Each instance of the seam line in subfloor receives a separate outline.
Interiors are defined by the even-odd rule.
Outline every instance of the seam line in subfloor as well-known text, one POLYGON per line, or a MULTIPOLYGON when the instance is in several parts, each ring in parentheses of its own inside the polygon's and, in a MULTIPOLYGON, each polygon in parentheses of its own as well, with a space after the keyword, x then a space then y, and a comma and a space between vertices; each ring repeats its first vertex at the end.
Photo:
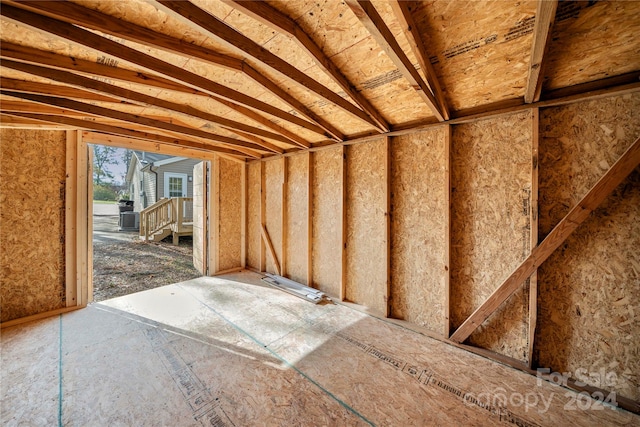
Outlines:
POLYGON ((58 403, 58 427, 63 427, 62 418, 63 399, 62 376, 63 371, 62 366, 62 342, 63 338, 62 317, 62 313, 59 316, 59 362, 58 366, 59 382, 58 392, 59 396, 58 403))
POLYGON ((331 398, 337 402, 343 407, 364 421, 371 426, 375 427, 375 424, 369 420, 352 407, 325 388, 298 368, 292 364, 266 345, 239 326, 230 320, 228 319, 214 308, 201 300, 191 292, 177 283, 176 286, 183 290, 193 297, 197 301, 222 319, 238 331, 269 352, 287 366, 295 371, 304 378, 310 382, 331 398))

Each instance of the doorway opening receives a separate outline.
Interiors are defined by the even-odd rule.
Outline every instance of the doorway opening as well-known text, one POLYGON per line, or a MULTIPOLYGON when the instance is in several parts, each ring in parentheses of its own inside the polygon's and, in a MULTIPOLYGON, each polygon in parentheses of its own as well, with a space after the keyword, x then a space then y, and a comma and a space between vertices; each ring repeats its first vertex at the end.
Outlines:
POLYGON ((93 151, 93 216, 93 261, 92 265, 93 301, 97 302, 199 277, 201 273, 194 267, 193 258, 193 180, 194 166, 202 160, 102 145, 89 144, 89 149, 93 151))

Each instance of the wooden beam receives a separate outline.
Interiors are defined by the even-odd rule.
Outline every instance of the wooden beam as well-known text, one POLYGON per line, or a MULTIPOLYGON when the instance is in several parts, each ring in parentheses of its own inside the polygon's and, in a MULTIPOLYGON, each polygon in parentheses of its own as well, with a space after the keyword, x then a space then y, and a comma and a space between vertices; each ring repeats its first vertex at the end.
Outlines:
POLYGON ((98 63, 69 56, 60 55, 30 47, 3 41, 0 45, 0 54, 2 58, 8 58, 34 64, 43 64, 60 69, 100 76, 112 79, 124 81, 156 87, 165 90, 171 90, 183 93, 193 94, 208 95, 198 90, 155 75, 151 74, 114 67, 98 63))
POLYGON ((342 145, 341 152, 342 156, 341 167, 341 187, 342 195, 339 209, 341 233, 341 261, 340 284, 340 301, 346 301, 347 273, 347 221, 347 147, 342 145))
POLYGON ((391 145, 393 141, 391 137, 385 137, 384 169, 384 203, 385 229, 384 233, 385 251, 385 293, 384 297, 385 305, 384 317, 391 317, 392 309, 391 269, 391 208, 391 145))
MULTIPOLYGON (((539 169, 538 165, 539 129, 539 109, 535 108, 531 112, 532 139, 531 156, 531 185, 530 208, 529 218, 530 230, 530 250, 532 251, 538 244, 538 174, 539 169)), ((533 354, 535 342, 535 333, 537 325, 537 307, 538 285, 538 275, 536 269, 529 278, 529 294, 528 349, 528 360, 529 368, 533 368, 533 354)))
POLYGON ((312 57, 317 65, 356 102, 356 104, 376 122, 376 127, 383 132, 388 132, 390 129, 389 125, 379 112, 369 102, 348 80, 334 63, 302 29, 295 21, 282 12, 263 1, 253 1, 223 0, 224 2, 276 30, 289 35, 312 57))
POLYGON ((214 152, 206 152, 185 147, 181 147, 148 141, 135 138, 102 133, 93 131, 83 131, 83 140, 90 144, 106 145, 115 147, 167 155, 181 157, 186 157, 204 160, 210 160, 213 156, 214 152))
POLYGON ((454 342, 461 343, 494 312, 498 309, 501 304, 518 289, 521 285, 569 236, 606 198, 640 163, 640 138, 638 138, 605 174, 598 181, 589 191, 554 228, 540 244, 531 253, 492 294, 489 298, 466 319, 450 338, 454 342))
MULTIPOLYGON (((119 99, 67 86, 55 85, 44 83, 14 79, 4 77, 0 77, 0 87, 10 90, 18 92, 41 94, 46 94, 54 96, 81 100, 85 100, 101 102, 107 102, 119 104, 130 104, 119 99)), ((0 65, 5 66, 9 61, 4 60, 0 65)))
POLYGON ((444 316, 442 336, 447 339, 451 331, 450 312, 450 279, 451 237, 451 154, 452 126, 446 125, 444 129, 444 153, 445 157, 444 172, 444 189, 445 199, 444 203, 446 211, 445 213, 444 236, 443 270, 444 278, 444 316))
POLYGON ((77 205, 76 200, 77 194, 76 190, 77 182, 77 130, 66 131, 66 165, 65 172, 66 176, 65 181, 65 293, 66 307, 78 306, 76 279, 76 264, 77 260, 76 249, 76 219, 77 205))
POLYGON ((209 207, 210 211, 209 217, 211 222, 210 227, 209 242, 210 240, 209 264, 211 268, 210 273, 212 276, 218 273, 220 269, 220 159, 216 154, 211 162, 211 172, 210 189, 211 195, 209 207))
MULTIPOLYGON (((115 126, 98 123, 94 121, 84 120, 70 117, 53 115, 37 114, 23 112, 3 111, 4 114, 36 120, 44 122, 61 124, 72 126, 76 128, 107 133, 120 136, 145 140, 176 147, 182 147, 189 148, 205 152, 221 152, 233 155, 247 156, 247 154, 221 147, 188 140, 178 139, 152 133, 132 130, 115 126)), ((256 154, 255 158, 259 157, 256 154)))
POLYGON ((281 271, 275 251, 264 224, 261 224, 261 232, 262 240, 266 246, 275 268, 276 274, 282 276, 281 271))
MULTIPOLYGON (((113 41, 68 23, 14 7, 8 4, 3 4, 2 13, 3 17, 32 27, 37 29, 90 48, 158 73, 176 82, 190 86, 214 96, 219 97, 242 104, 318 133, 325 133, 318 126, 292 114, 281 110, 269 104, 210 80, 189 71, 113 41)), ((16 3, 21 7, 26 7, 25 3, 16 3)))
POLYGON ((0 89, 0 94, 6 95, 39 103, 68 109, 83 113, 104 117, 164 130, 193 137, 197 137, 223 144, 234 149, 264 150, 264 148, 252 143, 224 136, 211 133, 197 129, 178 125, 106 108, 71 100, 67 99, 7 91, 0 89))
MULTIPOLYGON (((231 130, 240 130, 247 133, 258 135, 291 144, 288 139, 278 134, 198 110, 188 105, 176 103, 130 90, 65 71, 8 60, 3 60, 2 66, 74 86, 87 89, 96 92, 98 96, 91 92, 78 91, 99 97, 103 94, 118 97, 120 100, 109 97, 104 97, 113 102, 132 101, 147 106, 156 107, 171 112, 177 112, 184 115, 212 122, 231 130)), ((31 82, 26 82, 23 86, 27 88, 31 87, 31 93, 47 94, 57 96, 65 96, 65 91, 59 91, 60 95, 55 92, 57 87, 66 89, 62 86, 57 86, 42 84, 36 87, 31 85, 31 82), (49 92, 50 87, 54 90, 49 92)), ((268 144, 260 144, 269 151, 282 154, 282 149, 268 144)), ((6 86, 3 82, 2 87, 6 89, 14 89, 10 85, 6 86)), ((70 91, 79 90, 71 88, 65 88, 70 91)))
POLYGON ((280 276, 287 277, 288 272, 287 269, 287 251, 288 241, 287 237, 288 219, 288 161, 287 157, 281 157, 283 176, 282 174, 281 192, 281 263, 280 268, 281 272, 280 276))
POLYGON ((247 212, 248 208, 248 175, 247 171, 248 167, 247 163, 245 161, 240 165, 241 169, 241 240, 241 245, 240 264, 243 269, 246 267, 247 263, 248 243, 247 238, 247 220, 248 216, 247 212))
POLYGON ((346 0, 347 4, 363 25, 365 27, 409 83, 431 109, 439 121, 445 121, 445 116, 438 106, 438 103, 431 91, 420 75, 401 48, 382 18, 378 13, 373 5, 369 1, 357 0, 346 0))
POLYGON ((315 114, 278 85, 240 59, 218 53, 209 49, 168 36, 149 29, 70 2, 31 1, 25 6, 31 10, 76 25, 96 30, 138 43, 156 47, 171 53, 190 57, 232 70, 242 72, 285 102, 305 117, 314 122, 327 131, 332 137, 342 141, 343 135, 323 119, 315 114))
POLYGON ((307 281, 306 285, 309 287, 313 287, 313 215, 313 184, 314 180, 313 161, 314 154, 307 151, 307 166, 308 170, 307 181, 307 216, 306 220, 307 224, 307 281))
POLYGON ((375 122, 364 112, 354 105, 261 46, 212 15, 190 2, 163 0, 156 0, 156 3, 162 6, 163 10, 195 29, 206 34, 219 42, 256 60, 283 75, 354 116, 376 127, 375 122))
POLYGON ((327 121, 315 113, 301 102, 296 99, 286 91, 270 80, 262 73, 252 67, 248 63, 243 63, 243 72, 286 103, 302 115, 316 124, 326 132, 325 135, 337 141, 343 141, 344 135, 340 131, 327 121))
MULTIPOLYGON (((0 53, 3 58, 8 58, 35 65, 42 64, 58 69, 67 70, 92 75, 154 87, 164 90, 171 90, 209 98, 243 115, 283 136, 290 142, 307 149, 311 144, 298 135, 276 124, 252 110, 227 100, 160 77, 136 71, 132 71, 65 56, 4 42, 0 45, 0 53)), ((323 133, 319 127, 317 133, 323 133)))
POLYGON ((412 13, 418 3, 404 0, 396 0, 389 3, 402 27, 403 31, 416 58, 437 101, 437 105, 445 120, 450 119, 448 106, 434 69, 431 63, 429 53, 424 43, 423 38, 419 31, 415 21, 414 21, 412 13))
POLYGON ((87 306, 89 299, 89 271, 91 267, 89 263, 92 246, 88 244, 88 240, 91 235, 89 220, 92 216, 90 216, 89 195, 92 194, 92 187, 89 186, 89 179, 92 179, 89 174, 90 168, 90 155, 86 142, 83 141, 81 134, 77 131, 73 131, 73 138, 75 139, 77 148, 76 185, 76 235, 75 250, 76 258, 76 287, 77 305, 87 306))
POLYGON ((544 74, 544 56, 548 48, 551 35, 551 30, 555 20, 555 16, 558 3, 558 0, 538 0, 537 8, 533 33, 533 39, 524 97, 525 103, 537 102, 540 98, 544 74))
MULTIPOLYGON (((265 162, 260 161, 260 224, 261 228, 264 228, 266 224, 266 177, 265 162)), ((260 272, 266 272, 266 245, 263 239, 261 237, 260 242, 260 262, 259 268, 260 272)))

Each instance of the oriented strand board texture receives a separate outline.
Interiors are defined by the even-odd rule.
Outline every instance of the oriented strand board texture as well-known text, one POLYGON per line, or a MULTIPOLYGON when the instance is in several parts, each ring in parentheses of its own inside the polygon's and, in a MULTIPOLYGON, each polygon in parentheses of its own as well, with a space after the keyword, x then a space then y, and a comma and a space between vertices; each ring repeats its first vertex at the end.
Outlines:
POLYGON ((260 248, 261 244, 260 229, 261 179, 261 163, 257 161, 248 164, 248 180, 247 189, 248 193, 247 210, 247 266, 258 269, 260 266, 260 248))
POLYGON ((241 236, 242 202, 242 170, 243 164, 222 158, 219 161, 219 219, 220 223, 219 232, 219 270, 222 271, 241 266, 241 250, 242 240, 241 236))
POLYGON ((402 319, 440 333, 445 320, 445 278, 448 273, 445 269, 446 231, 448 224, 448 207, 446 200, 448 190, 445 179, 446 145, 445 128, 422 132, 394 138, 391 145, 392 164, 391 169, 391 247, 391 289, 392 317, 402 319))
POLYGON ((527 77, 536 7, 536 1, 504 1, 437 0, 420 2, 413 15, 418 29, 429 51, 430 59, 451 109, 459 110, 523 96, 527 77))
POLYGON ((347 259, 346 300, 366 306, 380 313, 386 313, 386 269, 385 214, 386 210, 385 201, 386 140, 355 145, 347 147, 347 241, 347 259))
MULTIPOLYGON (((453 127, 451 165, 452 170, 451 219, 451 313, 452 327, 457 328, 499 285, 530 252, 530 213, 532 120, 528 112, 453 127)), ((470 338, 471 343, 524 361, 527 353, 528 292, 523 287, 514 293, 470 338)))
POLYGON ((338 147, 312 153, 313 161, 313 184, 312 189, 313 207, 312 228, 313 232, 312 251, 312 260, 313 286, 333 297, 340 297, 341 267, 341 237, 342 233, 340 211, 342 196, 342 178, 341 174, 342 154, 342 148, 338 147))
MULTIPOLYGON (((282 266, 282 204, 283 162, 281 158, 276 160, 266 161, 264 165, 265 170, 266 212, 266 229, 274 249, 277 259, 279 265, 282 266)), ((266 264, 267 271, 274 274, 277 272, 267 249, 266 264)))
POLYGON ((193 262, 194 266, 201 274, 205 274, 204 261, 204 242, 206 234, 205 227, 206 215, 204 215, 204 208, 206 181, 202 163, 198 163, 193 170, 193 234, 192 238, 193 244, 193 262))
POLYGON ((640 31, 640 2, 636 1, 564 1, 559 3, 552 34, 552 42, 545 57, 545 78, 543 90, 553 89, 601 79, 634 71, 640 70, 640 46, 637 35, 640 31))
POLYGON ((308 153, 287 158, 287 165, 287 212, 286 265, 286 276, 305 285, 307 281, 308 223, 308 184, 308 153))
POLYGON ((64 246, 65 226, 65 204, 64 200, 66 153, 66 131, 48 131, 0 129, 0 261, 1 270, 0 287, 0 318, 2 322, 65 307, 65 250, 64 246))
MULTIPOLYGON (((579 372, 588 378, 587 383, 612 391, 636 401, 640 400, 640 323, 637 318, 640 310, 640 172, 637 168, 539 269, 539 309, 536 353, 538 365, 560 372, 579 372)), ((540 167, 540 225, 541 237, 545 236, 605 172, 640 134, 640 94, 634 94, 545 110, 541 116, 540 167)))

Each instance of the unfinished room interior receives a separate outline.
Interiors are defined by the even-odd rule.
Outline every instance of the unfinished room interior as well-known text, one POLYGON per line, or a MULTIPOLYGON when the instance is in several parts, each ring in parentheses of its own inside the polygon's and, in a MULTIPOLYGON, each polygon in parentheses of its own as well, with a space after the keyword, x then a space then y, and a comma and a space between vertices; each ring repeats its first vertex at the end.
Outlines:
MULTIPOLYGON (((640 1, 390 0, 124 0, 0 1, 0 220, 1 424, 43 426, 486 426, 640 426, 640 1), (92 299, 92 143, 202 160, 193 168, 193 263, 202 277, 99 302, 92 299)), ((140 221, 141 236, 173 223, 179 204, 160 199, 140 221)))

